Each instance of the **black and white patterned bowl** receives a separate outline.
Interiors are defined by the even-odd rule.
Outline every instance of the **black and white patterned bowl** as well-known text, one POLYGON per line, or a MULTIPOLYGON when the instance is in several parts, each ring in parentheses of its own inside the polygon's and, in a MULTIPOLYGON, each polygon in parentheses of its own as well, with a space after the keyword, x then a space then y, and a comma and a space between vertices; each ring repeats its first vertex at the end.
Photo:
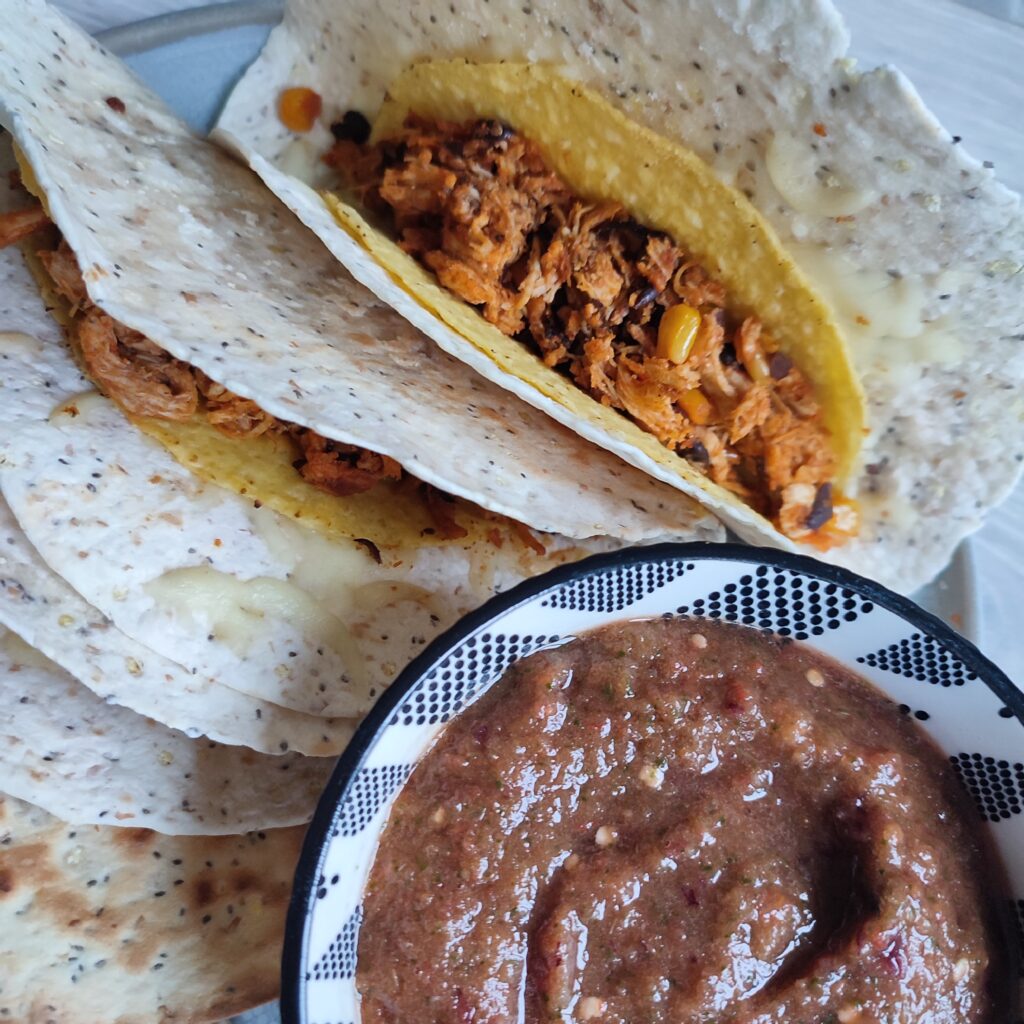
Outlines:
POLYGON ((799 556, 738 545, 690 544, 635 548, 590 558, 519 585, 468 616, 428 647, 398 678, 363 723, 337 767, 311 825, 299 865, 286 932, 283 963, 282 1012, 287 1024, 357 1024, 360 1016, 354 978, 362 893, 388 809, 420 756, 448 720, 497 681, 513 661, 611 621, 672 615, 705 617, 741 623, 801 641, 859 672, 920 722, 951 761, 988 824, 1009 876, 1017 932, 1024 932, 1024 695, 968 642, 908 600, 851 573, 799 556))

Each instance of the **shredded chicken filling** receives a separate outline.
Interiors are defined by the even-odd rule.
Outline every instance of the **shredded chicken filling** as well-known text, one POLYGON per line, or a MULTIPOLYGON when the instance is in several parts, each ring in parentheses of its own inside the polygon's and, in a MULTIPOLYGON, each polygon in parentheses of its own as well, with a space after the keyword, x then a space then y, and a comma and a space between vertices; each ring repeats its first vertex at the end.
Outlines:
POLYGON ((641 226, 619 204, 581 200, 547 166, 536 144, 494 120, 455 124, 410 117, 400 135, 368 146, 342 131, 326 157, 365 206, 389 224, 401 247, 433 271, 442 285, 473 306, 504 333, 535 347, 547 365, 560 369, 597 400, 624 413, 714 481, 742 498, 791 538, 817 540, 857 531, 853 504, 833 499, 834 454, 810 383, 756 319, 730 316, 725 288, 666 234, 641 226))

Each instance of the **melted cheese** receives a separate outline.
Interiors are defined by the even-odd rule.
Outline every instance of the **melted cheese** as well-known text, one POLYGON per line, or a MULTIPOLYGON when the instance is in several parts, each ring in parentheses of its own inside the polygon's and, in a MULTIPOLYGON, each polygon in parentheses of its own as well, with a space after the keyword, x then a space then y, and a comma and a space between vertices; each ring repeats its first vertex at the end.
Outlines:
POLYGON ((110 401, 95 390, 88 390, 65 400, 55 407, 49 416, 49 422, 58 426, 71 420, 82 418, 87 419, 92 413, 103 414, 109 414, 111 407, 110 401))
POLYGON ((20 332, 0 331, 0 354, 6 353, 19 355, 41 352, 43 348, 42 343, 33 336, 20 332))
POLYGON ((264 506, 253 511, 251 518, 256 533, 264 542, 274 557, 288 567, 288 580, 338 616, 345 616, 352 607, 351 595, 353 590, 372 577, 377 566, 365 547, 353 541, 333 540, 317 532, 304 527, 264 506))
POLYGON ((386 554, 383 564, 378 565, 365 546, 354 542, 332 541, 320 534, 300 526, 266 508, 254 511, 252 518, 255 530, 275 557, 289 566, 288 578, 295 585, 314 597, 321 605, 339 618, 346 619, 354 613, 372 613, 382 607, 404 601, 416 602, 436 613, 443 610, 443 604, 431 591, 403 580, 415 558, 415 551, 406 552, 397 569, 390 564, 391 553, 386 554))
POLYGON ((361 659, 344 623, 293 583, 269 577, 257 577, 244 581, 206 566, 173 570, 147 584, 144 589, 153 600, 182 620, 206 629, 240 657, 244 657, 263 630, 268 619, 284 621, 315 645, 329 647, 343 659, 346 665, 357 666, 361 659))
POLYGON ((788 204, 800 213, 831 217, 852 215, 863 209, 876 198, 873 192, 853 187, 832 169, 823 170, 822 154, 807 142, 787 133, 776 133, 767 147, 765 158, 768 173, 775 187, 788 204))
POLYGON ((874 362, 896 372, 909 370, 924 362, 955 366, 966 354, 952 315, 928 321, 926 311, 937 296, 953 286, 947 277, 893 276, 883 270, 861 270, 844 257, 813 245, 793 246, 794 255, 818 288, 831 302, 851 347, 861 365, 874 362))

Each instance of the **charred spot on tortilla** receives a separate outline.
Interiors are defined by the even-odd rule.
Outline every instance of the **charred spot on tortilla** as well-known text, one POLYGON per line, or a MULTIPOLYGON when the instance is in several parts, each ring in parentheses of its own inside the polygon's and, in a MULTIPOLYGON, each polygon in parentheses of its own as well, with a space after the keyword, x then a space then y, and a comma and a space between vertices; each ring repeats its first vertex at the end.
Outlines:
POLYGON ((393 83, 368 141, 340 127, 323 161, 338 173, 338 193, 354 200, 361 214, 330 193, 324 196, 336 218, 419 302, 506 370, 589 421, 614 413, 631 421, 675 455, 673 470, 721 503, 753 509, 787 537, 827 549, 858 534, 859 508, 841 490, 862 439, 863 399, 834 319, 758 212, 691 152, 631 122, 598 95, 543 66, 437 61, 414 65, 393 83), (827 484, 833 511, 823 520, 817 496, 827 484), (553 382, 552 370, 573 389, 553 382))
POLYGON ((378 564, 382 564, 382 557, 378 545, 368 538, 355 538, 354 542, 365 549, 373 560, 378 564))

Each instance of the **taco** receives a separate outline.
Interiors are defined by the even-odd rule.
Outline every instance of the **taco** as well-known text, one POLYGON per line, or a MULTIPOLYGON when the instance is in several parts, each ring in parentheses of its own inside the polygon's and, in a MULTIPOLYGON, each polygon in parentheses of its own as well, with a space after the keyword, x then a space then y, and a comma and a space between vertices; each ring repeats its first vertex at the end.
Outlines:
POLYGON ((631 121, 595 93, 546 67, 527 64, 472 64, 462 61, 418 64, 393 82, 370 137, 360 145, 343 130, 324 158, 366 213, 385 226, 379 230, 334 193, 324 196, 336 218, 423 304, 507 373, 532 385, 580 418, 593 418, 677 472, 693 494, 706 494, 743 524, 751 508, 789 539, 831 545, 857 533, 856 506, 840 497, 840 485, 858 456, 863 426, 862 395, 835 321, 754 207, 737 191, 721 183, 695 155, 631 121), (625 419, 640 429, 623 434, 625 419))
MULTIPOLYGON (((710 521, 691 503, 683 502, 528 409, 436 350, 401 318, 350 278, 246 169, 194 136, 131 72, 39 0, 25 0, 0 57, 0 103, 21 153, 22 184, 40 200, 43 210, 17 210, 5 240, 24 234, 46 269, 48 290, 71 306, 77 348, 101 386, 135 418, 196 426, 196 419, 261 447, 260 456, 237 459, 253 473, 269 462, 301 463, 298 472, 305 517, 329 529, 344 506, 315 500, 316 485, 345 491, 376 481, 377 504, 390 508, 400 469, 426 484, 536 529, 579 539, 603 535, 632 541, 699 532, 710 521), (58 34, 69 56, 88 70, 73 86, 58 74, 45 39, 58 34), (43 223, 44 213, 58 231, 43 242, 25 233, 43 223)), ((284 487, 267 487, 269 499, 291 512, 300 504, 284 487)), ((419 538, 423 515, 395 531, 419 538)))
MULTIPOLYGON (((30 543, 4 500, 0 497, 0 622, 76 677, 106 702, 118 704, 193 738, 205 735, 221 743, 243 745, 262 753, 277 754, 287 750, 319 757, 339 753, 351 735, 352 722, 302 714, 248 695, 222 681, 199 675, 143 646, 113 626, 111 620, 86 601, 47 566, 30 543)), ((0 431, 9 439, 24 425, 47 420, 56 405, 90 387, 68 354, 60 328, 47 311, 17 250, 0 250, 0 431)), ((123 429, 127 437, 135 430, 125 421, 123 429)), ((159 506, 148 510, 159 515, 159 506)))
MULTIPOLYGON (((25 3, 10 47, 0 52, 0 98, 21 153, 20 187, 4 195, 15 211, 3 218, 4 241, 22 245, 71 344, 43 349, 68 383, 76 378, 72 355, 105 398, 55 389, 37 373, 36 346, 15 346, 0 368, 6 392, 3 416, 14 424, 5 440, 0 488, 17 524, 19 555, 2 568, 21 585, 53 590, 55 573, 99 623, 113 623, 119 651, 127 640, 149 652, 147 682, 169 661, 187 678, 217 684, 220 736, 240 728, 238 694, 258 709, 270 703, 298 717, 278 721, 280 744, 330 753, 388 680, 427 640, 491 594, 539 571, 624 541, 722 536, 721 526, 700 506, 580 439, 444 354, 352 279, 247 169, 189 133, 125 68, 42 4, 25 3), (61 38, 61 57, 83 69, 72 90, 55 68, 48 39, 61 38), (320 744, 303 731, 308 718, 324 724, 320 744)), ((74 654, 62 650, 46 602, 0 601, 0 616, 80 678, 96 675, 96 657, 84 642, 74 654)), ((158 695, 150 685, 118 688, 118 699, 153 708, 158 695)), ((270 731, 247 730, 237 741, 269 745, 270 731)), ((175 724, 196 724, 179 701, 175 724)))
POLYGON ((861 75, 845 57, 847 34, 831 4, 773 5, 741 12, 726 4, 522 5, 500 0, 449 7, 431 0, 413 18, 364 2, 329 4, 292 0, 260 57, 233 92, 215 130, 326 243, 348 269, 445 349, 592 441, 705 502, 745 537, 787 547, 801 545, 906 591, 928 580, 1017 478, 1021 419, 1005 415, 1006 391, 1018 372, 1023 236, 1019 202, 934 122, 905 78, 890 68, 861 75), (972 358, 965 361, 962 338, 971 330, 972 358))

